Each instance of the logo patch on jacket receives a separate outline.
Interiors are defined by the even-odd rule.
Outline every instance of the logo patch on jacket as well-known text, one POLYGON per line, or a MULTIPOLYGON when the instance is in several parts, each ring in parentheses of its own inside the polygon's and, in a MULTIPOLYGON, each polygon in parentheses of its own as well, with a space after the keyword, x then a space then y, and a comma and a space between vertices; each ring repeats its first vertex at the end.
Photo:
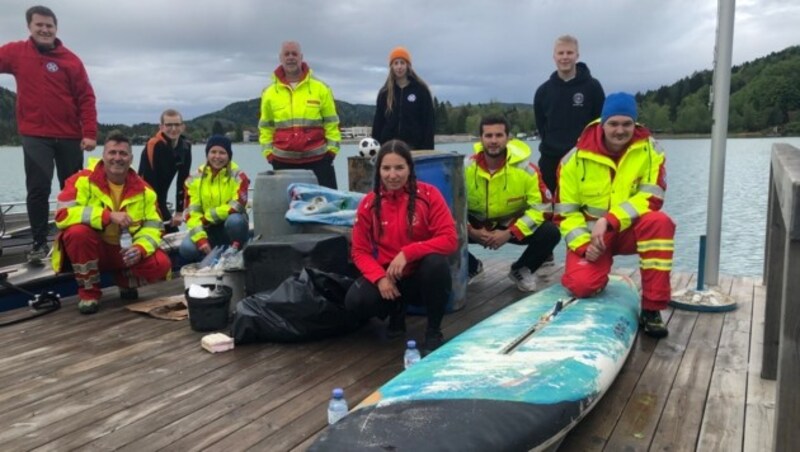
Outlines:
POLYGON ((58 67, 57 63, 51 61, 46 64, 46 68, 48 72, 54 73, 58 71, 59 69, 59 65, 58 67))
POLYGON ((407 98, 408 101, 411 102, 415 102, 416 100, 417 99, 415 94, 413 93, 411 93, 407 98))
POLYGON ((572 99, 573 101, 573 106, 583 106, 584 102, 584 96, 583 94, 579 92, 574 94, 572 99))

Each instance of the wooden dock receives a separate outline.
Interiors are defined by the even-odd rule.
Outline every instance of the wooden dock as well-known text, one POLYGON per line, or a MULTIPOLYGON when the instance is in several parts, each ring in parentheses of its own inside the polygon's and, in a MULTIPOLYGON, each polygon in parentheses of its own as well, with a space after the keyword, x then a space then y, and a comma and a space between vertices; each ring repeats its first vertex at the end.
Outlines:
MULTIPOLYGON (((403 340, 382 340, 383 325, 376 321, 353 334, 311 343, 243 345, 230 352, 211 355, 200 348, 201 333, 193 332, 186 321, 157 320, 126 310, 113 289, 107 289, 99 315, 79 316, 74 297, 57 313, 0 329, 3 351, 0 357, 0 450, 166 450, 173 451, 304 450, 326 426, 326 405, 332 388, 342 386, 352 406, 402 370, 403 340)), ((765 294, 759 278, 725 277, 720 285, 740 303, 736 311, 719 314, 666 310, 670 335, 659 342, 640 334, 620 375, 600 403, 566 438, 559 451, 715 450, 722 451, 758 451, 771 450, 775 383, 760 378, 765 294)), ((506 277, 508 262, 486 260, 484 276, 469 286, 467 307, 444 318, 445 337, 454 336, 522 296, 506 277)), ((141 289, 142 299, 181 293, 181 281, 173 281, 141 289)), ((412 317, 408 323, 410 337, 422 338, 424 318, 412 317)), ((691 274, 674 274, 673 289, 695 285, 691 274)), ((557 281, 562 271, 556 267, 547 279, 557 281)), ((622 271, 636 278, 638 272, 622 271)))

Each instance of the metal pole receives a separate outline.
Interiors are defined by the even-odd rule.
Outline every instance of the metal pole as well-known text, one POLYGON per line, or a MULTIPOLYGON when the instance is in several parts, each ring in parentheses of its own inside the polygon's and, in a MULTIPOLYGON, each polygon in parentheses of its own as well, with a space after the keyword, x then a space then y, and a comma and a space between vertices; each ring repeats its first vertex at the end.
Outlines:
POLYGON ((735 0, 718 0, 718 21, 716 41, 713 92, 712 134, 708 205, 706 262, 705 269, 707 284, 712 285, 718 285, 719 272, 724 176, 726 144, 728 120, 733 34, 735 7, 735 0))
POLYGON ((697 286, 696 291, 703 291, 705 278, 704 271, 705 264, 706 242, 706 236, 701 234, 700 238, 699 247, 697 286))

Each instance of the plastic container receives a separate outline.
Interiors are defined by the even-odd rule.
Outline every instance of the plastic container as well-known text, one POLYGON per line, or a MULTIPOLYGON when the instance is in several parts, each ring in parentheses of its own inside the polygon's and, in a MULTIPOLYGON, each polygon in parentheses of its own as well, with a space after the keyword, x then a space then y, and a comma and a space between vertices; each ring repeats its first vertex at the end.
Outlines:
POLYGON ((410 339, 407 343, 407 348, 404 355, 404 368, 407 369, 415 364, 421 360, 421 356, 416 344, 416 341, 410 339))
POLYGON ((132 236, 130 233, 128 228, 120 228, 120 239, 119 244, 122 249, 127 249, 131 247, 133 242, 132 236))
POLYGON ((190 326, 193 330, 200 332, 221 330, 227 328, 230 316, 230 304, 232 293, 232 289, 226 285, 208 284, 202 285, 212 290, 208 298, 196 298, 189 296, 189 289, 185 289, 185 296, 187 301, 190 326))
POLYGON ((205 285, 215 285, 218 277, 222 277, 222 283, 232 290, 230 309, 232 312, 236 303, 245 297, 245 278, 246 276, 244 271, 226 271, 207 268, 199 269, 196 264, 188 264, 181 268, 180 274, 184 281, 184 286, 187 290, 192 284, 205 285))
POLYGON ((344 397, 344 390, 341 388, 335 388, 332 392, 332 396, 328 406, 328 424, 331 426, 347 415, 349 410, 346 399, 344 397))
POLYGON ((257 174, 255 178, 252 209, 254 229, 254 237, 268 238, 273 236, 300 232, 299 228, 290 224, 285 219, 285 214, 289 207, 289 202, 287 190, 289 184, 299 182, 318 184, 314 171, 298 169, 268 171, 257 174))

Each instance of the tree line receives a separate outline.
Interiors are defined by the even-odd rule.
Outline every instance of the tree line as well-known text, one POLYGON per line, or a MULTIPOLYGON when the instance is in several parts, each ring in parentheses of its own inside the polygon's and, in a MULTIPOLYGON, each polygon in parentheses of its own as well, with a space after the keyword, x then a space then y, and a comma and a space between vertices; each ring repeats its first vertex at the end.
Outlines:
MULTIPOLYGON (((732 68, 729 120, 729 133, 763 135, 800 135, 800 46, 793 46, 732 68)), ((658 133, 691 134, 708 134, 711 130, 711 113, 710 96, 713 73, 709 70, 696 72, 670 85, 636 94, 640 110, 640 121, 658 133)), ((436 134, 477 134, 480 117, 489 114, 503 114, 509 119, 512 134, 536 134, 532 103, 493 103, 454 105, 434 97, 436 134)), ((232 133, 241 140, 246 130, 256 133, 259 116, 260 99, 256 98, 231 104, 218 111, 200 116, 187 122, 187 135, 194 141, 203 141, 214 132, 232 133)), ((0 144, 19 145, 14 113, 16 94, 0 87, 0 144)), ((371 125, 375 109, 373 105, 353 104, 337 100, 337 107, 342 127, 371 125)), ((158 124, 140 123, 135 125, 115 124, 100 124, 100 136, 116 128, 141 141, 157 132, 158 124)))

